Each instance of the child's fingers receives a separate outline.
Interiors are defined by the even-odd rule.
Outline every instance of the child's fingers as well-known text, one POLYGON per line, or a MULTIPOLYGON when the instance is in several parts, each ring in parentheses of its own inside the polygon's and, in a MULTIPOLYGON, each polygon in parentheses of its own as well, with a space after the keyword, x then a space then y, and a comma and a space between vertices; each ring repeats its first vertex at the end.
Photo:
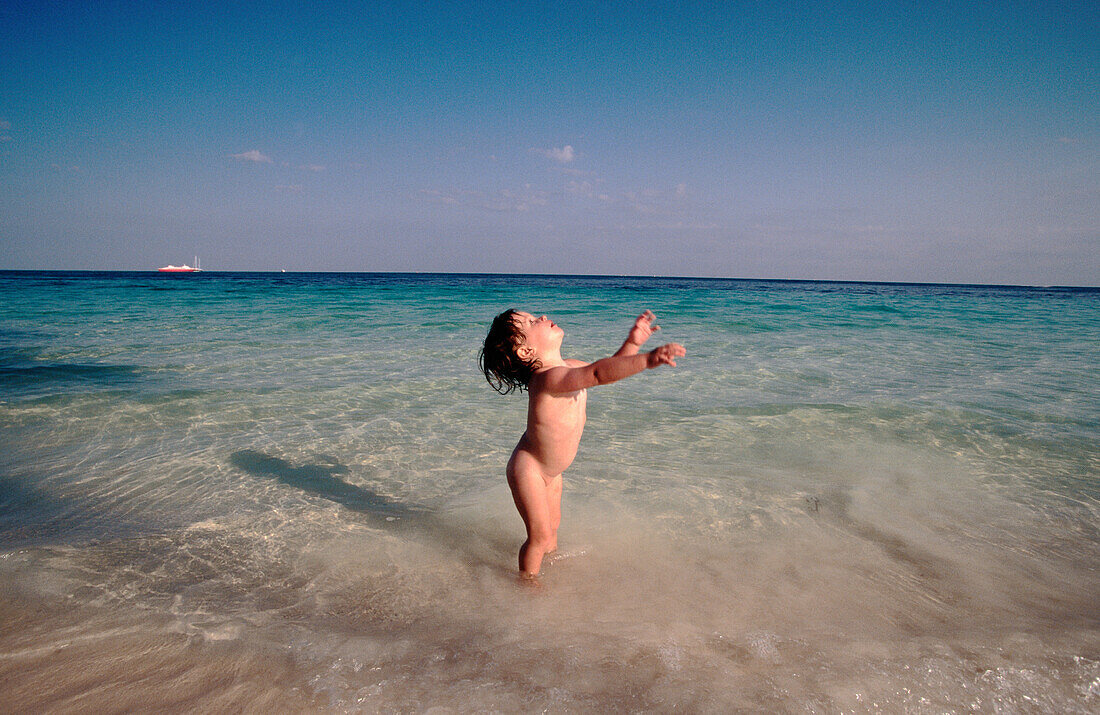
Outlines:
POLYGON ((659 347, 656 352, 658 358, 659 364, 666 364, 672 366, 676 366, 675 357, 686 356, 686 351, 680 344, 670 343, 659 347))

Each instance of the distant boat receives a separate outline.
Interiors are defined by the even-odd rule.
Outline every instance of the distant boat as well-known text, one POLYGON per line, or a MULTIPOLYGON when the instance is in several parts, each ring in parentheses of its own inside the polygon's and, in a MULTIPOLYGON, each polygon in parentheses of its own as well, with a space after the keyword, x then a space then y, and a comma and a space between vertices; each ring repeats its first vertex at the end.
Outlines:
POLYGON ((201 272, 201 268, 197 256, 195 258, 196 267, 192 267, 186 264, 181 266, 169 265, 158 269, 159 272, 187 273, 196 272, 201 272))

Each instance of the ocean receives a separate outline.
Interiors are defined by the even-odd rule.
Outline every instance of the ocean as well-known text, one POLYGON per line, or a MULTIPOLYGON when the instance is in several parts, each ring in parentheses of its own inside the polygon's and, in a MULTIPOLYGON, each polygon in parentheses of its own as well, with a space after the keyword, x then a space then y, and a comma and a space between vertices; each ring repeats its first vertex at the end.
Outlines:
POLYGON ((404 274, 2 272, 0 276, 0 710, 7 712, 237 711, 328 712, 450 711, 1098 712, 1100 690, 1100 289, 1084 289, 614 277, 404 274), (477 369, 476 355, 492 317, 510 306, 548 315, 566 331, 563 356, 593 360, 616 351, 638 312, 651 308, 663 329, 651 343, 680 342, 689 353, 676 366, 589 390, 588 423, 577 459, 565 476, 560 552, 545 565, 537 589, 516 579, 516 552, 525 535, 503 477, 506 461, 524 426, 526 397, 494 393, 477 369))

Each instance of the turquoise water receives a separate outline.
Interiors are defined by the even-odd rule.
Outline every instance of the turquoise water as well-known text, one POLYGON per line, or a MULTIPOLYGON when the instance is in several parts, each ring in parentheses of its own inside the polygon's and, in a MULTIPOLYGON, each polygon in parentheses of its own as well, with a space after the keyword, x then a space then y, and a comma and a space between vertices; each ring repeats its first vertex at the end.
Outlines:
POLYGON ((17 685, 0 694, 3 708, 95 710, 110 707, 314 710, 662 710, 1094 712, 1100 705, 1100 298, 1098 290, 633 278, 366 274, 206 274, 180 276, 145 273, 0 273, 0 679, 17 685), (562 354, 591 360, 613 352, 642 308, 657 312, 661 341, 681 342, 689 353, 679 364, 590 391, 586 435, 566 479, 560 556, 546 567, 536 592, 516 584, 514 555, 524 535, 503 479, 504 464, 523 428, 525 398, 496 395, 476 370, 475 354, 493 315, 510 306, 548 314, 567 331, 562 354))

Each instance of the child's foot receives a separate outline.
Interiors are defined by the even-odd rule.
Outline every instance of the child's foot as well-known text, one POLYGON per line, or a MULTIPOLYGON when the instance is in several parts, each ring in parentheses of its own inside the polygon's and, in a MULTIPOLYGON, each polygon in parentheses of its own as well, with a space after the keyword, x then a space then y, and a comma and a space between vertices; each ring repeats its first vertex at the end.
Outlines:
POLYGON ((539 590, 543 588, 543 586, 539 579, 537 574, 532 574, 520 571, 517 580, 517 585, 523 588, 534 590, 539 590))

